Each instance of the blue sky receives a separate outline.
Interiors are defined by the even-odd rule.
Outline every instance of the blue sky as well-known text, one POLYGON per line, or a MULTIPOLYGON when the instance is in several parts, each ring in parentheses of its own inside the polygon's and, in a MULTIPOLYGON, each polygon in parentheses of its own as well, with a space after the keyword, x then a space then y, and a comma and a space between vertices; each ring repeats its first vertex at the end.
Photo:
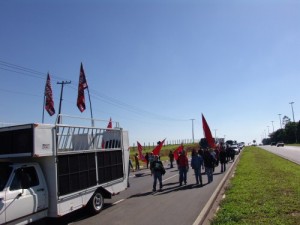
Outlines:
MULTIPOLYGON (((118 121, 123 128, 129 131, 130 143, 152 143, 165 138, 169 140, 192 139, 192 123, 190 119, 194 119, 194 136, 196 140, 203 137, 201 113, 203 113, 214 135, 245 142, 260 141, 268 131, 273 131, 271 120, 275 130, 280 127, 278 113, 292 118, 292 114, 290 102, 294 102, 295 119, 299 121, 300 45, 300 2, 288 0, 280 1, 150 1, 123 1, 119 0, 101 1, 43 1, 31 0, 27 1, 4 0, 0 2, 0 100, 2 104, 0 111, 0 123, 29 123, 42 121, 43 92, 47 73, 51 75, 56 113, 58 110, 61 87, 57 82, 72 80, 72 84, 65 86, 61 113, 70 115, 90 117, 90 108, 81 114, 76 105, 77 91, 80 63, 83 63, 90 92, 94 117, 100 119, 118 121)), ((45 114, 45 123, 54 123, 56 117, 45 114)))

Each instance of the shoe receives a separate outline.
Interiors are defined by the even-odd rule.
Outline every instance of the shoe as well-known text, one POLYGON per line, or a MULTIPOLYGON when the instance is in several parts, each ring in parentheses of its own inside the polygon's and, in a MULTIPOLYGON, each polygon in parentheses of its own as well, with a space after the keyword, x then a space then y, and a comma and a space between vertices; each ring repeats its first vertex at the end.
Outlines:
POLYGON ((151 190, 154 192, 157 190, 155 189, 151 190))

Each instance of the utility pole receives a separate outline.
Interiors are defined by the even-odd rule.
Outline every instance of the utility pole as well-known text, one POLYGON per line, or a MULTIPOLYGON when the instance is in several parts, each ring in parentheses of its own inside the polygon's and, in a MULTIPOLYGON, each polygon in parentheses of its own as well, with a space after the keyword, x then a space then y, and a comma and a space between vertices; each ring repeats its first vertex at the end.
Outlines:
POLYGON ((194 120, 196 119, 190 119, 192 122, 192 138, 194 144, 194 120))
POLYGON ((274 126, 273 122, 275 121, 270 121, 272 122, 273 132, 274 134, 274 126))
POLYGON ((63 82, 58 82, 56 83, 61 85, 61 90, 60 99, 59 108, 58 117, 59 115, 58 120, 58 124, 60 124, 61 120, 61 115, 60 117, 61 111, 61 106, 62 102, 63 98, 62 100, 63 93, 63 89, 65 84, 71 84, 71 81, 61 81, 63 82))
POLYGON ((268 130, 268 135, 270 135, 269 128, 269 126, 267 126, 268 130))

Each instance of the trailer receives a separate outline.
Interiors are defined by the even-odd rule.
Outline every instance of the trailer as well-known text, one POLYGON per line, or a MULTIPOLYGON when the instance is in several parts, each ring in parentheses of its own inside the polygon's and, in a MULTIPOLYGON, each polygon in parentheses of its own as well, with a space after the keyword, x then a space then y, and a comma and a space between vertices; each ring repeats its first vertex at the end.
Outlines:
POLYGON ((60 217, 81 208, 86 207, 95 214, 100 212, 103 206, 105 198, 111 198, 128 187, 129 153, 129 145, 128 132, 119 127, 109 128, 82 125, 56 124, 45 124, 33 123, 0 128, 0 224, 26 224, 47 217, 60 217))

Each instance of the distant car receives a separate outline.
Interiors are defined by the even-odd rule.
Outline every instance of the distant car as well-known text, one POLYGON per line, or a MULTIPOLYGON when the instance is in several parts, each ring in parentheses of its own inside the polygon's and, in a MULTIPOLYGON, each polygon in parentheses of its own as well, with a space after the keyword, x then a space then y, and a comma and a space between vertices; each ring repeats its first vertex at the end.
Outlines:
POLYGON ((279 142, 275 145, 278 147, 284 147, 284 143, 283 142, 279 142))
POLYGON ((271 146, 276 146, 276 144, 277 143, 273 142, 272 141, 271 146))
POLYGON ((240 149, 239 149, 238 145, 234 145, 236 144, 230 146, 230 148, 235 151, 235 153, 236 155, 240 153, 240 149))

